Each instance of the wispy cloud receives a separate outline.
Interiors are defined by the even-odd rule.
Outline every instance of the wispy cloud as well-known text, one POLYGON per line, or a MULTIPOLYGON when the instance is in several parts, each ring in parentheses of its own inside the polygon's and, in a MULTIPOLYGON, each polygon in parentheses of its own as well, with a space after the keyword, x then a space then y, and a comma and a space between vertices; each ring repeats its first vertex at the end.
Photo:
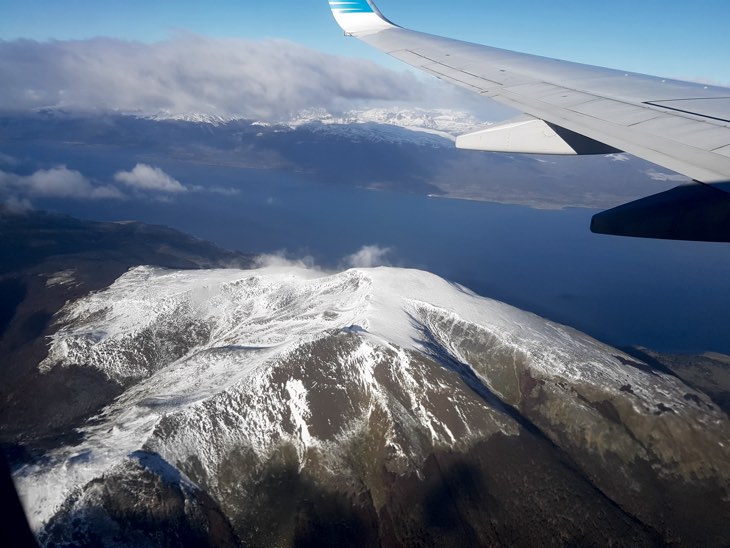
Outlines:
POLYGON ((392 262, 388 259, 393 253, 392 248, 375 245, 365 245, 354 253, 344 257, 335 265, 322 266, 310 255, 296 255, 283 250, 257 256, 254 260, 254 266, 258 268, 273 267, 292 267, 313 269, 325 273, 334 273, 344 269, 355 268, 369 268, 379 266, 391 266, 392 262))
POLYGON ((263 119, 281 119, 304 108, 319 107, 336 110, 367 100, 402 101, 413 100, 425 91, 412 73, 391 71, 372 62, 326 54, 286 41, 253 41, 238 39, 213 39, 191 34, 181 34, 171 40, 150 44, 104 38, 76 41, 37 42, 26 40, 0 43, 0 104, 9 109, 32 109, 51 106, 89 110, 111 110, 131 113, 152 114, 163 112, 186 114, 196 112, 263 119))
POLYGON ((0 201, 0 215, 4 214, 19 215, 23 214, 33 209, 32 203, 26 198, 20 198, 16 196, 9 196, 0 201))
POLYGON ((630 156, 624 153, 611 153, 613 154, 608 154, 604 156, 614 162, 625 162, 630 161, 630 156))
POLYGON ((114 180, 121 183, 138 190, 165 192, 166 193, 175 193, 186 192, 188 189, 176 179, 169 175, 159 168, 142 163, 138 163, 131 171, 119 171, 114 176, 114 180))
POLYGON ((211 186, 194 185, 185 187, 189 190, 195 192, 208 192, 224 196, 235 196, 241 193, 240 189, 231 187, 211 186))
POLYGON ((651 179, 655 181, 667 182, 668 181, 685 182, 689 182, 691 179, 683 175, 675 173, 671 173, 658 171, 653 169, 645 170, 646 175, 651 179))
POLYGON ((383 247, 376 245, 365 245, 356 252, 344 258, 343 263, 345 267, 358 268, 366 268, 378 266, 387 266, 391 264, 387 257, 392 254, 392 249, 388 247, 383 247))
POLYGON ((312 256, 306 255, 296 258, 291 257, 286 251, 281 250, 271 253, 258 255, 254 259, 254 265, 256 268, 283 267, 292 267, 313 269, 317 270, 321 270, 312 256))
POLYGON ((16 166, 19 162, 16 158, 7 154, 0 152, 0 165, 11 166, 16 166))
POLYGON ((123 194, 116 187, 109 185, 95 185, 78 171, 69 169, 65 166, 60 166, 49 169, 39 170, 30 175, 24 176, 0 170, 0 194, 8 196, 55 198, 98 199, 122 198, 123 194))

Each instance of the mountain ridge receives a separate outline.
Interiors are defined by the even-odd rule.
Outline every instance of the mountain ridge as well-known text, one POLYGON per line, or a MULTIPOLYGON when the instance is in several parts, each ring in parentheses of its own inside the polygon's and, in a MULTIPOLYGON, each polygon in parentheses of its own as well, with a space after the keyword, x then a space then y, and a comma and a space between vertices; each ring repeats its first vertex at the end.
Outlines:
MULTIPOLYGON (((33 515, 36 528, 46 524, 42 537, 66 530, 82 506, 72 504, 106 471, 123 483, 114 470, 136 450, 158 456, 216 501, 241 541, 257 545, 272 542, 287 544, 320 521, 318 510, 303 510, 312 492, 323 490, 358 517, 354 521, 374 538, 405 541, 409 527, 443 541, 457 533, 426 528, 423 499, 410 516, 404 501, 432 481, 464 490, 453 502, 466 512, 453 522, 461 537, 488 544, 496 531, 522 542, 536 541, 561 522, 570 538, 590 538, 587 520, 551 507, 549 500, 564 488, 605 516, 612 536, 621 528, 638 544, 702 537, 717 540, 727 533, 721 514, 730 476, 725 447, 730 441, 728 419, 705 395, 684 385, 679 379, 644 367, 628 355, 572 330, 475 294, 425 272, 382 267, 330 273, 300 267, 282 266, 252 270, 172 271, 139 266, 124 274, 109 288, 68 304, 56 319, 59 325, 43 368, 48 371, 84 363, 124 387, 122 394, 82 430, 82 442, 50 451, 43 463, 29 464, 15 475, 28 506, 44 510, 33 515), (485 497, 497 497, 498 505, 522 504, 503 497, 518 485, 525 500, 541 501, 538 515, 524 534, 516 533, 514 519, 497 511, 493 527, 483 525, 485 497), (435 480, 423 475, 440 460, 450 462, 477 483, 487 481, 493 490, 476 495, 458 479, 438 472, 435 480), (261 488, 281 474, 296 485, 294 501, 271 501, 261 488), (566 483, 562 487, 533 476, 529 484, 520 483, 528 462, 566 483), (484 469, 485 462, 508 455, 499 472, 484 469), (673 510, 681 498, 694 501, 693 510, 673 510), (278 531, 265 522, 273 513, 284 528, 278 531), (383 529, 391 512, 401 520, 383 529)), ((352 529, 336 531, 349 539, 352 529)))

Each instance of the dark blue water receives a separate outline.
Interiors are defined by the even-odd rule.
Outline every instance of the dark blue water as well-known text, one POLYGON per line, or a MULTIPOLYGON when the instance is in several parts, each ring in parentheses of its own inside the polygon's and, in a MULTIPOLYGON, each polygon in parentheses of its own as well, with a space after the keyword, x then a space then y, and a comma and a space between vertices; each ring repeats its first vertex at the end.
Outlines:
POLYGON ((321 265, 332 267, 364 245, 374 244, 392 248, 391 264, 429 270, 481 293, 577 328, 613 345, 637 344, 661 351, 693 352, 712 351, 730 353, 730 245, 631 239, 590 234, 588 227, 593 210, 544 211, 515 206, 363 190, 318 183, 299 175, 156 161, 156 165, 189 184, 229 186, 241 191, 233 197, 206 192, 188 193, 169 202, 135 199, 120 201, 34 203, 88 219, 107 220, 133 219, 172 226, 228 248, 266 253, 285 249, 291 257, 310 255, 321 265))

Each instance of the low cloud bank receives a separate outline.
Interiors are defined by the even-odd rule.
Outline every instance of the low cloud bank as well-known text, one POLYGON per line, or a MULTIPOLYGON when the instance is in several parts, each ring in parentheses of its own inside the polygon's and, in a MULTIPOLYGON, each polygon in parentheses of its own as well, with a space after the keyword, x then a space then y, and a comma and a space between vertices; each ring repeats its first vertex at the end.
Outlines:
POLYGON ((5 109, 20 110, 54 107, 91 111, 100 110, 153 115, 162 112, 172 114, 204 113, 214 115, 279 120, 305 108, 320 107, 335 111, 351 107, 364 101, 410 101, 424 95, 423 85, 410 73, 386 69, 372 62, 327 54, 284 40, 253 41, 240 39, 213 39, 182 32, 170 40, 150 44, 106 38, 74 41, 39 42, 24 40, 0 43, 0 103, 5 109))
POLYGON ((0 199, 5 205, 6 210, 18 211, 31 209, 33 198, 85 200, 124 199, 134 196, 169 202, 172 196, 190 192, 202 193, 206 192, 231 196, 240 193, 239 189, 216 186, 185 185, 175 178, 157 167, 138 162, 130 171, 120 170, 113 176, 113 180, 118 186, 112 183, 92 181, 80 172, 62 165, 47 169, 40 169, 29 175, 22 175, 6 171, 0 170, 0 199))
POLYGON ((124 196, 116 187, 110 185, 95 185, 78 171, 70 169, 65 166, 59 166, 49 169, 43 169, 26 176, 0 171, 0 194, 16 198, 21 197, 92 199, 116 199, 124 196))

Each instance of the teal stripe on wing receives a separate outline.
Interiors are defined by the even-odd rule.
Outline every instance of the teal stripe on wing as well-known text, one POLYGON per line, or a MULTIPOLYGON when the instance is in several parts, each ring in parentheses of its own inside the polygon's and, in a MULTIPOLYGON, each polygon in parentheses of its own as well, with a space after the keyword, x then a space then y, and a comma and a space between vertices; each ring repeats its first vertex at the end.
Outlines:
POLYGON ((329 2, 331 9, 344 13, 372 13, 373 10, 367 0, 333 0, 329 2))

